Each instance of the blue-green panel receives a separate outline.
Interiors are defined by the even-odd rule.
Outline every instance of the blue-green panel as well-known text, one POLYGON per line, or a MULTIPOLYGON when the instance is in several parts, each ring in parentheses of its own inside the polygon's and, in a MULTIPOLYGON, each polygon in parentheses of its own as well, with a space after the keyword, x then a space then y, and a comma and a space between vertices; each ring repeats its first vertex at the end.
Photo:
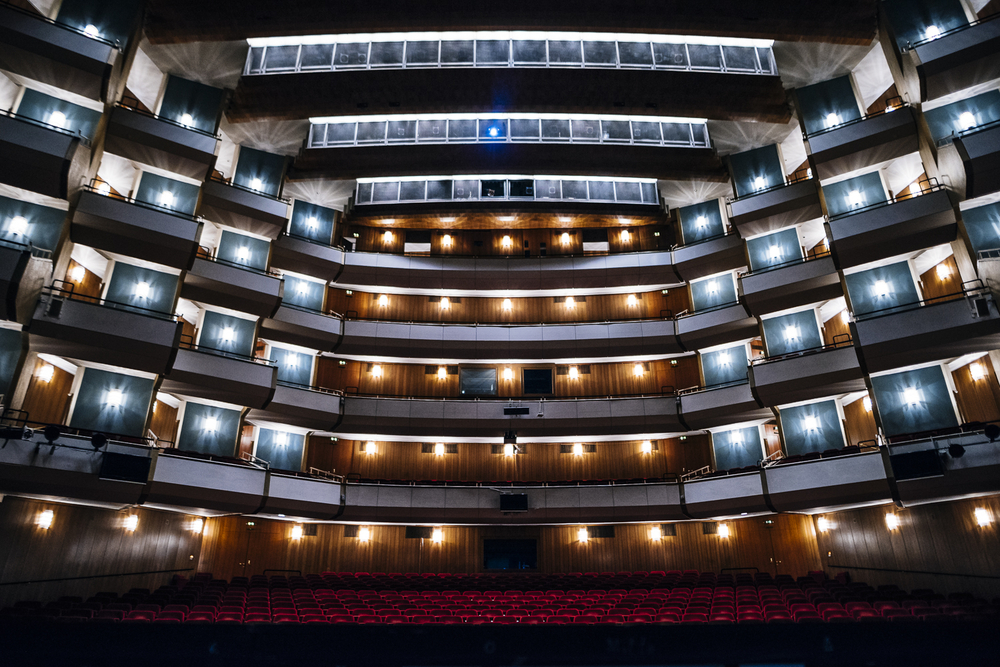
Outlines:
POLYGON ((830 400, 791 408, 780 409, 781 425, 786 453, 790 456, 843 448, 845 444, 836 401, 830 400))
POLYGON ((188 402, 185 407, 183 420, 177 444, 178 449, 193 451, 218 456, 234 456, 240 429, 240 412, 196 403, 188 402))
POLYGON ((883 430, 887 436, 901 435, 955 427, 959 425, 951 402, 950 391, 940 365, 927 368, 871 378, 883 430))
POLYGON ((143 436, 155 384, 154 380, 115 373, 92 368, 84 368, 82 378, 70 423, 71 427, 122 435, 143 436), (118 400, 118 406, 113 405, 112 400, 118 400))

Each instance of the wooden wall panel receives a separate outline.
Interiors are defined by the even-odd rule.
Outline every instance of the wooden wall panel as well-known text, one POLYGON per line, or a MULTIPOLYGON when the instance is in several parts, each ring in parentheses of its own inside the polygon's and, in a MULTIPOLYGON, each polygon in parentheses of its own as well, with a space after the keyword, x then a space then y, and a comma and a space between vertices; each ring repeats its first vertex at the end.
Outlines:
POLYGON ((864 409, 864 397, 844 406, 845 421, 844 426, 848 445, 858 445, 862 442, 869 441, 865 444, 874 444, 877 434, 877 427, 874 417, 874 413, 864 409))
POLYGON ((291 569, 313 574, 325 571, 406 572, 482 572, 482 540, 492 538, 535 538, 538 542, 539 572, 570 572, 693 569, 718 572, 727 567, 756 567, 762 571, 800 576, 821 568, 811 519, 796 515, 779 515, 769 519, 745 519, 728 522, 732 535, 727 538, 704 534, 700 522, 677 524, 677 535, 654 542, 648 538, 649 525, 616 525, 616 537, 578 543, 576 535, 579 526, 531 527, 445 527, 442 544, 433 544, 429 540, 405 539, 403 526, 374 526, 370 543, 364 544, 353 538, 345 538, 343 525, 317 525, 317 536, 291 540, 292 523, 255 519, 252 527, 243 516, 210 520, 199 569, 223 578, 261 574, 266 569, 291 569))
POLYGON ((844 322, 842 314, 838 313, 823 323, 822 329, 823 333, 823 340, 825 345, 831 345, 837 342, 847 340, 850 336, 850 329, 848 323, 844 322), (844 336, 838 339, 838 336, 844 336))
POLYGON ((989 357, 985 356, 972 363, 978 364, 986 372, 985 376, 978 380, 973 380, 971 372, 971 364, 956 369, 952 374, 957 392, 956 397, 960 412, 964 422, 984 422, 1000 420, 1000 385, 989 357))
POLYGON ((176 442, 176 438, 179 426, 178 417, 178 408, 175 408, 161 401, 154 401, 152 416, 149 428, 157 437, 160 440, 172 442, 176 442))
POLYGON ((439 301, 431 301, 429 296, 389 295, 387 306, 378 306, 379 294, 354 291, 349 297, 344 290, 331 287, 328 291, 327 309, 358 319, 410 322, 511 324, 520 323, 602 322, 612 320, 658 319, 691 308, 687 289, 672 289, 665 295, 658 291, 636 293, 637 303, 633 306, 628 305, 628 294, 586 296, 586 301, 576 298, 573 308, 568 308, 564 302, 558 302, 552 297, 511 298, 511 310, 503 311, 503 298, 462 297, 458 299, 451 297, 449 309, 442 309, 439 301))
POLYGON ((96 298, 100 297, 102 292, 103 284, 99 276, 83 267, 74 260, 71 259, 67 267, 67 271, 63 279, 67 284, 63 287, 73 286, 74 293, 96 298), (84 268, 84 276, 82 280, 78 281, 73 281, 71 277, 76 267, 84 268))
POLYGON ((894 583, 905 589, 932 588, 941 593, 967 591, 987 599, 1000 595, 1000 526, 1000 495, 991 497, 919 506, 903 510, 889 505, 823 515, 835 525, 832 529, 818 534, 818 543, 826 571, 830 573, 845 570, 855 579, 874 585, 894 583), (978 507, 988 509, 994 522, 983 528, 976 524, 973 510, 978 507), (891 512, 898 514, 901 526, 889 532, 884 515, 891 512), (859 569, 870 568, 940 573, 936 575, 859 569))
POLYGON ((939 299, 943 297, 960 295, 962 291, 962 280, 954 256, 953 254, 921 275, 920 280, 924 300, 939 299), (948 266, 948 275, 944 278, 940 278, 937 273, 937 266, 948 266))
MULTIPOLYGON (((634 363, 589 364, 590 372, 573 381, 568 375, 557 375, 555 364, 506 364, 498 367, 498 396, 503 397, 522 397, 522 371, 526 368, 551 368, 553 372, 553 394, 548 398, 597 396, 652 395, 698 384, 698 366, 695 356, 676 358, 676 365, 671 365, 671 360, 648 361, 648 368, 640 378, 633 374, 634 363), (514 379, 508 381, 503 379, 503 368, 512 368, 514 379)), ((439 379, 436 373, 438 365, 380 364, 383 373, 381 378, 374 377, 369 362, 347 361, 343 366, 337 358, 321 357, 317 365, 317 385, 324 388, 368 395, 419 397, 460 397, 459 375, 449 375, 444 379, 439 379), (432 368, 435 372, 427 373, 426 368, 432 368)), ((492 365, 469 363, 466 367, 492 367, 492 365)))
POLYGON ((38 373, 41 368, 50 364, 36 356, 34 366, 30 368, 26 365, 23 372, 31 372, 31 377, 20 409, 27 412, 29 421, 44 424, 64 424, 67 416, 71 398, 71 391, 74 375, 57 367, 53 366, 53 376, 49 382, 44 382, 38 377, 38 373))
POLYGON ((70 581, 0 586, 0 608, 21 599, 50 600, 62 595, 90 596, 99 591, 125 592, 132 587, 155 588, 170 581, 171 573, 123 576, 128 573, 191 568, 192 573, 199 560, 202 535, 193 533, 190 527, 192 516, 144 509, 117 511, 82 506, 40 502, 8 496, 0 504, 0 583, 112 574, 116 576, 70 581), (54 516, 52 526, 46 531, 36 524, 38 514, 44 510, 53 510, 54 516), (134 533, 123 529, 124 516, 131 513, 139 514, 139 523, 134 533))

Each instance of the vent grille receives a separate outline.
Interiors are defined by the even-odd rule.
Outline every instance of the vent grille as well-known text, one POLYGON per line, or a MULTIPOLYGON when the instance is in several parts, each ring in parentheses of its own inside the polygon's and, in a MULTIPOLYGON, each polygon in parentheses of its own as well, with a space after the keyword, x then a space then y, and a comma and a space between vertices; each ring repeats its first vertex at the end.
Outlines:
POLYGON ((357 538, 359 531, 359 526, 353 525, 344 525, 344 538, 357 538))
POLYGON ((405 533, 405 539, 429 539, 432 537, 433 527, 407 526, 405 533))
POLYGON ((661 532, 661 536, 666 537, 676 537, 676 524, 661 524, 660 526, 661 532))
POLYGON ((718 526, 717 522, 702 522, 703 530, 703 534, 708 535, 714 535, 718 534, 718 526))
POLYGON ((587 527, 588 535, 590 539, 601 538, 615 538, 615 527, 611 524, 606 526, 595 526, 587 527))

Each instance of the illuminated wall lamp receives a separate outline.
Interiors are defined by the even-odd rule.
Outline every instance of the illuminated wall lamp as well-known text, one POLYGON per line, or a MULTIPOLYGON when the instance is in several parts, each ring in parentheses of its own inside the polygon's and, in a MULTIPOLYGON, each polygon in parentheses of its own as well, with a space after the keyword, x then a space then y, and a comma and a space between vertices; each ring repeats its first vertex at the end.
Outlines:
POLYGON ((579 371, 577 366, 571 366, 568 371, 569 379, 573 380, 577 380, 579 377, 579 371))
POLYGON ((447 368, 443 366, 439 366, 437 370, 437 376, 438 380, 445 380, 447 377, 447 368))
POLYGON ((510 248, 512 245, 512 238, 508 235, 504 235, 501 240, 501 244, 503 248, 510 248))
POLYGON ((8 233, 19 235, 23 235, 27 232, 28 223, 27 219, 22 216, 14 216, 11 220, 8 226, 8 233))
POLYGON ((205 523, 203 519, 199 517, 195 519, 191 522, 190 527, 191 531, 197 534, 201 534, 204 529, 205 523))
POLYGON ((755 190, 760 190, 765 188, 767 184, 766 180, 763 176, 759 176, 754 179, 753 185, 755 190))
POLYGON ((444 456, 446 449, 444 443, 436 443, 434 447, 434 454, 437 456, 444 456))
POLYGON ((170 190, 165 190, 160 193, 159 197, 159 201, 160 205, 167 207, 172 207, 174 203, 174 195, 170 190))
POLYGON ((300 540, 303 536, 304 532, 302 524, 297 524, 292 527, 291 534, 291 540, 300 540))
POLYGON ((992 523, 992 514, 988 509, 979 507, 981 508, 975 508, 974 515, 976 522, 979 527, 985 527, 992 523))
POLYGON ((110 195, 111 191, 111 186, 107 182, 103 182, 98 185, 97 191, 101 196, 106 196, 110 195))
POLYGON ((584 527, 577 530, 577 538, 578 542, 583 543, 587 543, 589 540, 589 532, 586 527, 584 527))
POLYGON ((133 295, 137 298, 145 299, 148 298, 150 290, 150 283, 143 281, 136 283, 133 289, 133 295))
POLYGON ((642 363, 635 363, 633 366, 633 375, 636 377, 640 377, 644 375, 645 370, 642 363))
POLYGON ((899 518, 896 514, 892 513, 887 513, 885 516, 885 520, 888 530, 895 530, 899 528, 900 524, 899 518))
POLYGON ((126 531, 130 532, 134 532, 137 528, 139 521, 138 515, 133 514, 127 516, 124 521, 124 527, 126 531))
POLYGON ((111 389, 107 391, 105 398, 105 405, 111 408, 117 408, 121 407, 124 401, 124 395, 121 389, 111 389))
POLYGON ((813 431, 818 430, 819 426, 819 419, 815 416, 806 416, 802 421, 803 428, 809 431, 813 431))
POLYGON ((631 239, 631 236, 628 230, 621 230, 620 235, 620 242, 624 244, 630 243, 631 239))
POLYGON ((582 443, 574 443, 572 448, 572 452, 574 456, 579 457, 583 455, 583 447, 582 443))
POLYGON ((503 379, 506 381, 513 381, 513 369, 509 367, 503 368, 503 379))
POLYGON ((709 281, 706 286, 706 290, 711 294, 716 294, 718 291, 718 284, 714 281, 709 281))
POLYGON ((368 455, 373 455, 377 453, 377 444, 372 441, 366 441, 364 447, 364 453, 368 455))
POLYGON ((263 183, 261 179, 256 177, 251 180, 250 188, 256 191, 262 191, 263 187, 263 183))
POLYGON ((378 379, 383 376, 383 370, 382 366, 378 364, 374 364, 371 369, 371 374, 373 378, 378 379))
POLYGON ((100 30, 93 24, 88 24, 83 31, 86 36, 93 38, 100 38, 100 30))
POLYGON ((239 248, 237 252, 237 256, 238 260, 245 262, 249 260, 250 254, 249 248, 245 246, 239 248))
POLYGON ((70 271, 70 279, 74 282, 78 283, 82 281, 86 276, 86 269, 81 265, 77 265, 70 271))
POLYGON ((184 113, 181 117, 179 122, 183 125, 187 127, 191 127, 194 123, 193 116, 189 113, 184 113))
POLYGON ((219 426, 219 421, 217 417, 212 416, 208 416, 203 418, 202 423, 202 429, 207 432, 214 433, 218 430, 219 426))
POLYGON ((629 294, 627 298, 627 305, 632 308, 638 304, 638 297, 634 294, 629 294))
POLYGON ((370 528, 366 527, 360 527, 358 533, 358 538, 359 542, 364 543, 368 543, 371 538, 371 532, 370 528))
POLYGON ((54 375, 55 367, 49 364, 44 364, 37 372, 36 376, 39 381, 47 383, 51 381, 54 375))
POLYGON ((453 242, 452 236, 445 234, 442 239, 442 243, 443 247, 450 248, 453 242))
POLYGON ((512 303, 510 298, 504 298, 502 302, 502 310, 508 312, 512 310, 512 303))
POLYGON ((927 40, 934 39, 938 38, 941 34, 940 28, 933 24, 926 27, 924 34, 927 40))
POLYGON ((309 230, 313 231, 317 230, 318 226, 318 220, 315 216, 311 216, 306 219, 306 225, 309 230))
POLYGON ((66 125, 67 121, 67 117, 63 112, 56 110, 57 111, 52 111, 49 117, 48 123, 53 126, 64 129, 66 125))
POLYGON ((703 229, 708 226, 708 221, 707 216, 701 215, 696 218, 695 224, 698 229, 703 229))
POLYGON ((826 127, 830 128, 840 124, 841 122, 840 116, 836 113, 831 112, 826 116, 825 121, 826 127))
POLYGON ((889 285, 886 281, 882 280, 876 280, 872 288, 873 295, 877 298, 882 298, 888 296, 889 292, 889 285))
POLYGON ((284 432, 276 432, 274 438, 275 445, 281 447, 288 445, 288 434, 284 432))
POLYGON ((391 244, 394 239, 394 235, 392 231, 386 230, 383 235, 383 244, 391 244))
POLYGON ((841 317, 842 323, 847 324, 849 323, 850 319, 850 315, 849 311, 846 309, 841 312, 841 317))
POLYGON ((730 530, 728 524, 724 523, 719 523, 717 527, 717 533, 720 538, 725 539, 730 537, 730 530))
POLYGON ((570 244, 570 234, 565 232, 560 235, 561 244, 565 246, 570 244))
POLYGON ((448 310, 450 307, 450 299, 447 297, 441 297, 439 304, 441 310, 448 310))
POLYGON ((649 536, 650 540, 657 542, 661 541, 662 535, 662 529, 658 526, 652 526, 649 530, 649 536))
POLYGON ((973 381, 978 381, 986 377, 986 369, 982 364, 978 362, 974 362, 969 366, 971 377, 973 381))
POLYGON ((922 399, 921 392, 916 388, 912 387, 908 387, 903 390, 902 395, 904 403, 909 406, 914 406, 920 403, 922 399))
POLYGON ((863 407, 869 414, 872 410, 872 400, 870 396, 864 396, 862 400, 863 402, 863 407))
POLYGON ((951 274, 951 269, 949 265, 945 263, 941 263, 936 266, 936 275, 939 280, 946 280, 951 274))
POLYGON ((513 457, 516 452, 515 445, 512 443, 505 443, 503 446, 503 453, 504 457, 513 457))
POLYGON ((442 543, 443 539, 443 530, 440 528, 433 528, 431 540, 433 544, 438 544, 442 543))
POLYGON ((964 131, 978 125, 974 114, 967 111, 960 114, 958 121, 959 128, 964 131))
POLYGON ((227 326, 222 329, 220 336, 221 340, 225 343, 230 343, 234 341, 235 335, 235 330, 232 326, 227 326))
POLYGON ((378 307, 387 307, 389 304, 389 297, 385 294, 381 294, 378 298, 378 307))
POLYGON ((574 297, 568 295, 565 299, 564 304, 567 309, 574 309, 576 304, 574 297))
POLYGON ((650 454, 652 451, 652 442, 648 440, 641 442, 641 452, 644 454, 650 454))
POLYGON ((833 523, 824 517, 819 517, 817 520, 817 529, 821 532, 826 532, 830 530, 834 527, 833 523))
POLYGON ((44 510, 37 515, 36 524, 41 528, 47 530, 51 527, 54 517, 54 512, 51 510, 44 510))

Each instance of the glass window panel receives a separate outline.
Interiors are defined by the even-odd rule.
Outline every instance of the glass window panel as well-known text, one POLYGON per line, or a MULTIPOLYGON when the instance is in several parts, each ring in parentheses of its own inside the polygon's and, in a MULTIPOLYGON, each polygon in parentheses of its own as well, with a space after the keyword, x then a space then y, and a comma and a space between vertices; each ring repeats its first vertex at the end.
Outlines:
POLYGON ((568 140, 570 136, 570 120, 558 120, 550 119, 541 121, 541 129, 543 139, 548 140, 560 140, 558 139, 568 140))
POLYGON ((409 41, 406 44, 405 55, 406 65, 417 64, 436 64, 438 61, 438 53, 439 41, 409 41))
MULTIPOLYGON (((506 40, 478 40, 476 43, 476 62, 481 64, 490 63, 507 63, 509 59, 510 42, 506 40)), ((544 45, 541 41, 537 43, 543 44, 542 53, 544 57, 544 45)))
POLYGON ((262 67, 265 47, 254 47, 250 49, 250 55, 248 63, 248 72, 252 74, 263 73, 262 67))
POLYGON ((479 198, 479 182, 476 180, 458 180, 454 182, 454 199, 458 200, 465 199, 470 199, 474 200, 479 198))
POLYGON ((534 180, 512 180, 510 183, 510 196, 520 198, 530 198, 534 197, 534 180))
POLYGON ((334 45, 330 44, 320 44, 318 45, 302 45, 300 68, 304 69, 330 69, 333 56, 334 45))
POLYGON ((521 63, 544 64, 546 61, 546 45, 545 41, 539 40, 518 40, 512 42, 513 61, 521 63))
POLYGON ((552 394, 552 368, 546 368, 544 369, 523 369, 523 393, 536 395, 543 394, 552 394))
POLYGON ((389 141, 411 141, 415 140, 416 134, 416 129, 417 121, 390 121, 388 125, 388 137, 389 141))
POLYGON ((685 123, 662 123, 661 128, 664 141, 668 143, 681 144, 689 145, 691 141, 690 125, 685 123))
POLYGON ((539 180, 535 182, 535 197, 538 199, 557 199, 561 198, 560 185, 560 181, 556 180, 539 180))
POLYGON ((470 368, 460 367, 460 393, 463 395, 497 395, 497 368, 470 368))
POLYGON ((424 200, 426 183, 425 181, 403 181, 400 185, 400 193, 399 197, 400 201, 420 201, 424 200))
POLYGON ((474 44, 473 40, 461 40, 459 41, 443 41, 441 44, 441 62, 447 64, 471 64, 474 60, 474 44))
POLYGON ((622 66, 651 66, 653 61, 651 47, 648 42, 619 42, 618 46, 620 62, 622 66))
POLYGON ((564 180, 562 183, 562 199, 569 199, 585 200, 588 198, 587 181, 571 180, 564 180))
POLYGON ((691 127, 694 144, 698 146, 709 146, 709 139, 707 135, 707 126, 703 125, 692 125, 691 127))
POLYGON ((501 198, 505 196, 505 185, 506 181, 502 180, 483 180, 481 183, 481 194, 482 198, 501 198))
POLYGON ((629 121, 602 121, 603 139, 610 141, 618 141, 629 142, 631 139, 631 133, 629 121))
POLYGON ((605 41, 585 41, 583 45, 585 61, 587 65, 617 65, 617 55, 615 42, 605 41))
POLYGON ((616 182, 615 185, 618 201, 641 202, 641 191, 640 184, 635 182, 616 182))
POLYGON ((402 64, 403 52, 403 42, 372 42, 370 60, 372 66, 387 65, 398 65, 402 64))
POLYGON ((549 48, 549 63, 574 63, 578 64, 582 62, 581 41, 553 40, 549 40, 548 44, 549 48))
POLYGON ((657 67, 683 68, 687 68, 687 57, 684 44, 676 44, 654 43, 653 47, 654 61, 657 67))
POLYGON ((757 50, 758 59, 760 66, 762 72, 772 74, 773 72, 771 65, 771 50, 768 48, 764 48, 758 47, 757 50))
POLYGON ((691 66, 694 68, 721 69, 722 65, 720 46, 714 45, 704 45, 692 44, 688 46, 688 50, 691 61, 691 66))
POLYGON ((337 123, 326 125, 327 129, 326 140, 327 144, 346 143, 354 143, 355 135, 356 123, 337 123))
POLYGON ((386 202, 398 200, 399 182, 377 182, 373 184, 373 193, 372 202, 386 202))
POLYGON ((265 58, 265 70, 269 72, 276 71, 293 70, 295 68, 298 56, 299 46, 279 46, 267 47, 265 58))
POLYGON ((371 183, 360 183, 358 186, 357 199, 357 203, 370 203, 372 198, 373 184, 371 183))
POLYGON ((727 70, 746 71, 757 71, 754 47, 744 47, 724 46, 723 51, 727 70))
POLYGON ((660 142, 661 140, 659 123, 651 122, 646 122, 632 121, 632 129, 633 137, 636 142, 660 142))
POLYGON ((423 120, 418 122, 417 129, 417 136, 419 141, 444 141, 447 137, 447 121, 443 119, 437 120, 423 120))
POLYGON ((510 122, 510 137, 517 139, 539 139, 540 135, 539 121, 534 119, 512 119, 510 122))
POLYGON ((448 180, 440 180, 436 181, 427 181, 427 200, 448 200, 452 198, 452 181, 448 180))
POLYGON ((325 145, 326 139, 326 134, 327 126, 322 124, 317 125, 310 126, 309 144, 310 147, 316 147, 325 145))
POLYGON ((376 141, 380 142, 385 141, 386 121, 378 122, 362 122, 358 123, 357 138, 358 142, 369 142, 376 141))
POLYGON ((645 203, 657 203, 658 201, 656 187, 656 183, 641 183, 642 201, 645 203))
POLYGON ((575 141, 597 141, 601 139, 600 128, 600 121, 596 120, 572 120, 572 136, 575 141))
POLYGON ((477 129, 476 125, 477 121, 473 119, 471 120, 450 120, 448 126, 448 138, 452 140, 461 139, 475 139, 477 129))
POLYGON ((589 181, 589 198, 592 200, 614 201, 614 183, 609 181, 589 181))
POLYGON ((337 44, 335 52, 335 58, 334 63, 335 67, 350 67, 363 66, 367 64, 369 43, 346 43, 344 44, 337 44))
POLYGON ((489 140, 504 140, 507 136, 507 122, 504 120, 484 120, 479 120, 479 135, 480 139, 489 140))

